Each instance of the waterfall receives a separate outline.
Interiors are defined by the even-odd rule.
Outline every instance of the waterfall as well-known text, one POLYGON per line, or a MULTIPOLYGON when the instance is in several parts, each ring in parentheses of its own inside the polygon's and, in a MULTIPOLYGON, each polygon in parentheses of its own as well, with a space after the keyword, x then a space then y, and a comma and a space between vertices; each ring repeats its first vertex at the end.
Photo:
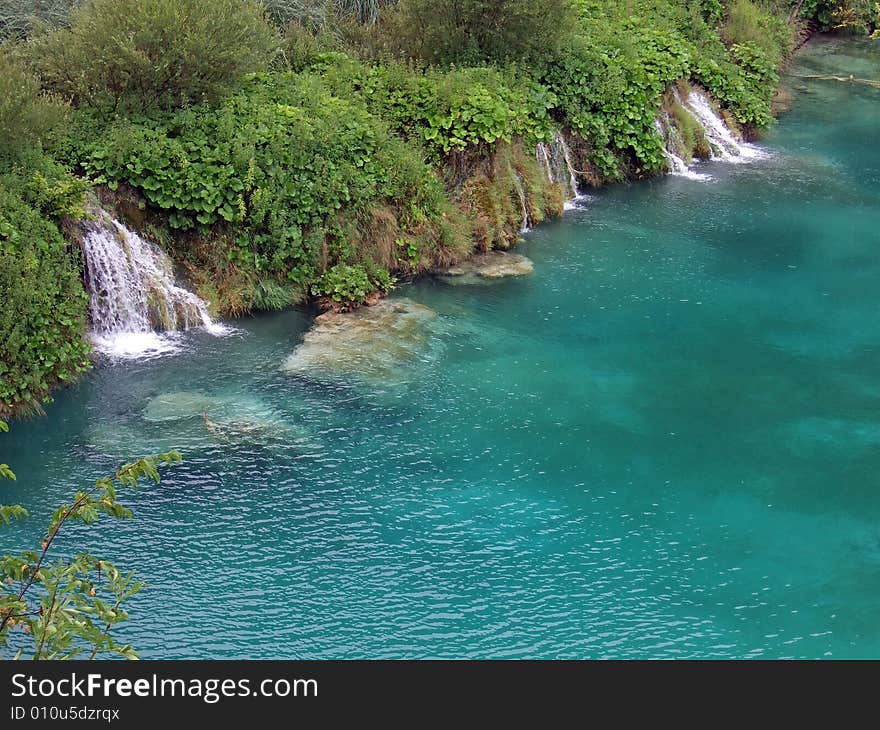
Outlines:
MULTIPOLYGON (((766 157, 766 153, 756 146, 738 140, 719 114, 715 111, 706 95, 700 91, 691 88, 686 99, 682 99, 677 87, 673 85, 672 90, 676 103, 692 116, 702 129, 709 147, 711 159, 732 162, 745 162, 766 157)), ((662 110, 655 122, 656 131, 663 143, 664 152, 670 174, 682 176, 697 180, 710 180, 710 176, 698 173, 677 154, 675 150, 681 150, 681 140, 674 122, 666 110, 662 110)))
POLYGON ((519 174, 513 172, 514 184, 518 194, 521 205, 523 216, 520 232, 525 233, 529 231, 531 227, 527 204, 527 201, 522 179, 519 174))
POLYGON ((655 128, 663 143, 663 148, 670 174, 681 176, 696 180, 707 180, 708 176, 693 171, 684 160, 673 151, 677 132, 668 115, 664 110, 655 122, 655 128))
POLYGON ((553 133, 551 143, 538 143, 536 151, 537 158, 544 168, 550 182, 568 186, 571 192, 570 200, 579 199, 580 195, 576 171, 572 162, 571 151, 562 133, 558 130, 553 133))
POLYGON ((173 332, 193 327, 203 327, 215 334, 224 333, 224 327, 213 323, 207 311, 206 303, 193 293, 177 285, 171 262, 162 250, 102 211, 98 211, 97 220, 86 222, 82 245, 85 262, 86 283, 90 296, 91 339, 97 350, 116 357, 134 357, 167 353, 179 349, 173 332))
POLYGON ((743 162, 764 157, 765 153, 755 146, 737 140, 722 118, 714 109, 706 96, 700 91, 692 89, 686 100, 682 101, 676 87, 674 88, 675 100, 691 113, 703 129, 712 153, 712 158, 732 162, 743 162))

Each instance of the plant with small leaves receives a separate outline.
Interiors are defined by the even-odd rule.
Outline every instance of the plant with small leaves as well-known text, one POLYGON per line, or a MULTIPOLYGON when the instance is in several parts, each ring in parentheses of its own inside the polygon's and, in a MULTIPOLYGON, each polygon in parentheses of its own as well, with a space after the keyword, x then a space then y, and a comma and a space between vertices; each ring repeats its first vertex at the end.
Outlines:
MULTIPOLYGON (((60 506, 55 510, 38 550, 26 550, 19 554, 0 556, 0 648, 5 650, 12 641, 15 659, 28 654, 34 659, 71 659, 85 654, 90 660, 107 653, 137 659, 137 652, 129 645, 116 644, 110 630, 129 616, 122 604, 142 589, 144 584, 135 580, 133 573, 122 573, 112 563, 82 552, 67 560, 61 558, 51 561, 49 553, 63 526, 77 522, 91 526, 104 515, 120 519, 131 518, 131 511, 117 501, 117 487, 137 488, 139 481, 144 479, 159 483, 159 466, 169 466, 182 461, 179 453, 172 451, 125 465, 115 475, 102 478, 91 489, 76 493, 71 502, 60 506), (13 636, 17 628, 22 633, 13 636)), ((0 523, 5 524, 26 518, 29 512, 19 505, 0 506, 0 523)), ((0 465, 0 475, 15 479, 7 465, 0 465)), ((5 423, 0 422, 0 431, 9 430, 5 423)))

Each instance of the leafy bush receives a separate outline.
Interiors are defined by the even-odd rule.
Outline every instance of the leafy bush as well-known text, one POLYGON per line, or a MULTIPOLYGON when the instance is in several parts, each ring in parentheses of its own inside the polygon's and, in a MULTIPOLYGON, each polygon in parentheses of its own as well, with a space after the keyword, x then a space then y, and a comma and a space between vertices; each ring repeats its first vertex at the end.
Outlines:
POLYGON ((66 108, 56 100, 40 92, 39 81, 13 59, 9 54, 0 49, 0 65, 4 69, 0 76, 0 165, 9 164, 23 155, 28 149, 39 145, 43 136, 59 125, 64 119, 66 108))
POLYGON ((517 136, 532 144, 549 138, 553 125, 549 112, 557 101, 546 87, 513 73, 485 67, 466 68, 446 72, 435 70, 420 74, 401 64, 383 64, 367 68, 358 81, 359 90, 372 110, 390 122, 397 131, 428 145, 438 155, 470 148, 490 147, 499 141, 509 142, 517 136))
POLYGON ((394 280, 387 271, 375 266, 336 264, 322 275, 320 279, 312 286, 312 291, 315 296, 327 297, 337 304, 347 307, 364 303, 370 293, 377 291, 387 293, 393 288, 394 280))
MULTIPOLYGON (((88 299, 82 285, 79 271, 57 227, 46 217, 47 213, 26 200, 13 174, 0 179, 0 299, 4 303, 0 311, 0 414, 6 415, 23 410, 39 410, 41 402, 55 384, 70 382, 89 365, 89 346, 84 340, 88 299)), ((57 209, 66 209, 71 203, 67 194, 53 195, 51 184, 44 189, 45 182, 37 185, 45 203, 57 209)))
POLYGON ((786 18, 775 14, 758 5, 752 0, 736 0, 730 6, 726 20, 722 28, 722 37, 730 47, 747 46, 754 49, 771 63, 774 70, 793 48, 793 35, 786 18))
POLYGON ((662 95, 670 83, 688 76, 692 58, 691 46, 679 36, 645 27, 633 17, 616 26, 627 37, 638 36, 638 45, 622 42, 600 46, 586 36, 579 38, 558 58, 546 66, 543 78, 559 101, 559 108, 570 127, 593 145, 592 162, 603 176, 614 179, 622 174, 622 158, 631 154, 643 171, 661 170, 665 164, 662 146, 656 134, 654 124, 662 95))
POLYGON ((805 0, 801 5, 801 17, 815 19, 823 30, 834 30, 858 33, 869 33, 873 31, 876 38, 880 27, 880 9, 875 0, 805 0))
POLYGON ((387 14, 387 21, 380 31, 389 37, 402 55, 435 64, 479 65, 487 62, 494 63, 514 62, 528 64, 559 48, 574 27, 575 19, 571 0, 400 0, 394 12, 387 14))
POLYGON ((271 60, 278 43, 277 35, 265 19, 262 5, 254 0, 214 0, 208 3, 197 0, 87 0, 71 17, 71 27, 36 38, 28 44, 28 54, 47 87, 72 100, 75 104, 91 106, 104 111, 174 108, 217 97, 247 73, 265 68, 271 60))
MULTIPOLYGON (((76 493, 70 502, 56 508, 38 548, 25 550, 18 554, 0 555, 0 652, 7 649, 10 636, 15 632, 20 634, 14 643, 20 647, 13 658, 23 658, 26 642, 30 640, 29 658, 36 660, 65 660, 83 655, 91 659, 108 654, 137 660, 137 653, 130 645, 117 644, 110 631, 129 616, 121 606, 144 587, 131 573, 123 574, 111 563, 83 553, 64 559, 53 560, 49 554, 64 526, 74 523, 93 525, 103 516, 119 519, 129 519, 133 513, 116 499, 119 487, 136 489, 142 479, 159 483, 159 467, 181 462, 178 452, 169 452, 125 465, 113 475, 98 480, 93 487, 76 493)), ((25 519, 30 515, 22 505, 0 505, 0 526, 25 519)), ((0 464, 0 479, 15 479, 15 475, 6 464, 0 464)), ((8 430, 7 424, 0 419, 0 433, 8 430)))
POLYGON ((545 60, 541 77, 560 102, 553 113, 591 144, 591 161, 603 177, 649 173, 665 167, 661 144, 654 130, 654 120, 664 89, 679 79, 693 79, 705 87, 742 124, 756 128, 766 126, 771 120, 770 102, 777 83, 776 68, 791 48, 793 32, 782 13, 774 13, 748 0, 737 0, 732 4, 724 28, 729 47, 724 45, 717 24, 722 18, 722 6, 715 0, 694 3, 683 0, 578 0, 581 23, 578 33, 558 55, 545 60))

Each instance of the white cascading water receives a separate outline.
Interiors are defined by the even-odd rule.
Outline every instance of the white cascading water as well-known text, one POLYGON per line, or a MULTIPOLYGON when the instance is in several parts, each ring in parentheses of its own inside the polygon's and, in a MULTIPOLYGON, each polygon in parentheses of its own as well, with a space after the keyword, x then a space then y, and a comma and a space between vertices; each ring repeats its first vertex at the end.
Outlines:
POLYGON ((681 176, 696 180, 704 180, 709 179, 707 175, 698 173, 691 169, 685 161, 673 151, 674 146, 673 137, 675 133, 675 129, 667 113, 662 112, 660 117, 655 121, 655 127, 658 134, 663 141, 664 151, 670 174, 681 176))
POLYGON ((518 174, 514 173, 514 183, 520 200, 523 217, 520 232, 525 233, 529 231, 531 227, 527 204, 527 200, 522 179, 518 174))
MULTIPOLYGON (((677 87, 673 86, 672 91, 676 102, 689 112, 702 129, 708 143, 712 159, 740 163, 766 157, 766 153, 756 146, 741 141, 736 138, 722 118, 715 110, 706 95, 693 88, 688 94, 687 99, 682 99, 677 87)), ((712 177, 697 172, 675 153, 677 131, 667 112, 662 111, 655 122, 655 127, 664 144, 664 150, 670 173, 696 180, 708 180, 712 177)))
POLYGON ((193 327, 203 327, 215 334, 225 333, 225 328, 212 322, 207 310, 206 303, 193 293, 177 285, 171 262, 160 248, 126 227, 103 211, 98 211, 96 220, 86 223, 82 244, 85 262, 86 282, 90 297, 91 339, 97 350, 115 357, 135 357, 152 356, 177 351, 178 344, 173 332, 193 327))
POLYGON ((570 149, 561 131, 555 131, 551 143, 538 143, 536 151, 537 159, 543 166, 550 181, 562 185, 567 185, 571 192, 570 202, 581 197, 578 187, 577 174, 573 165, 570 149))
POLYGON ((765 153, 755 146, 737 140, 722 118, 714 109, 706 96, 698 90, 691 90, 686 100, 682 101, 676 88, 674 88, 675 99, 690 112, 702 127, 712 153, 712 158, 730 162, 744 162, 765 157, 765 153))

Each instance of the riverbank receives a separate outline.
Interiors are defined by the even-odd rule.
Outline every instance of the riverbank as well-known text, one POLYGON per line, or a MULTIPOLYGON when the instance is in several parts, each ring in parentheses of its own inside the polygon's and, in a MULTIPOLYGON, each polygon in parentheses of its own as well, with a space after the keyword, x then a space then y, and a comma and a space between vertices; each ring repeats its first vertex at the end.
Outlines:
POLYGON ((670 170, 685 175, 694 158, 734 154, 737 136, 751 137, 770 123, 778 67, 795 43, 786 5, 764 7, 747 0, 693 4, 671 0, 643 1, 635 18, 626 3, 540 5, 541 15, 571 21, 516 25, 516 12, 493 28, 498 37, 466 36, 454 67, 421 41, 450 19, 436 7, 418 24, 399 25, 421 6, 409 0, 368 23, 341 21, 336 34, 294 23, 281 31, 268 25, 257 3, 224 1, 222 30, 247 47, 235 53, 215 36, 205 37, 198 56, 177 47, 205 11, 191 0, 191 14, 164 16, 149 4, 89 0, 67 27, 25 38, 4 50, 25 110, 10 128, 31 147, 8 152, 0 185, 16 202, 4 233, 5 263, 30 257, 53 265, 26 269, 22 288, 20 267, 4 263, 10 310, 20 313, 4 327, 7 356, 0 391, 0 414, 37 409, 51 388, 88 367, 87 326, 104 336, 152 335, 153 329, 178 330, 200 320, 165 304, 187 298, 172 291, 185 277, 203 302, 198 309, 223 318, 318 300, 336 309, 350 309, 402 282, 490 250, 511 248, 522 231, 562 212, 568 198, 611 181, 650 179, 670 170), (84 216, 83 193, 92 185, 126 234, 97 268, 78 238, 66 246, 58 233, 60 220, 84 216), (125 244, 126 235, 143 239, 158 271, 177 266, 186 276, 145 277, 125 244), (36 239, 21 235, 28 216, 46 228, 36 239), (156 78, 151 52, 175 71, 170 78, 156 78), (130 55, 106 51, 137 42, 130 55), (416 28, 407 41, 398 30, 416 28), (38 302, 22 292, 44 293, 38 302), (92 306, 87 313, 83 281, 92 306))

